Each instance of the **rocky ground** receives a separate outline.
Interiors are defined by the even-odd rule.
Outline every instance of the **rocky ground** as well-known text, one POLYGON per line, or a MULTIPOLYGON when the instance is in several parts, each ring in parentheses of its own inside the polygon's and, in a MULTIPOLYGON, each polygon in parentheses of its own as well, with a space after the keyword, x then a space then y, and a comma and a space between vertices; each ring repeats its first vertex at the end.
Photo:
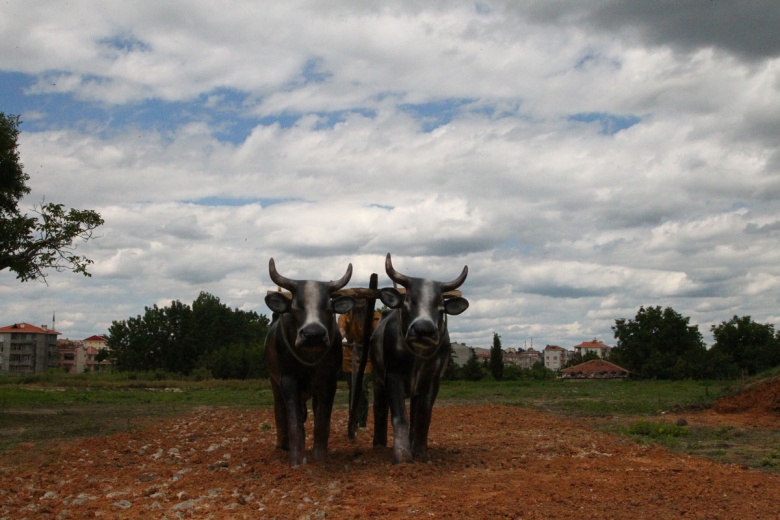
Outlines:
MULTIPOLYGON (((393 465, 389 448, 372 449, 370 431, 360 431, 355 442, 346 439, 346 410, 334 411, 330 459, 290 470, 285 454, 274 450, 275 434, 271 410, 207 410, 146 426, 133 432, 57 443, 43 448, 26 445, 4 455, 0 470, 0 519, 39 518, 205 518, 217 519, 250 518, 463 518, 596 519, 627 518, 768 519, 780 516, 780 475, 681 455, 594 430, 588 423, 515 407, 491 405, 483 406, 439 406, 435 410, 431 434, 431 462, 393 465)), ((780 381, 775 388, 754 390, 765 394, 722 402, 714 410, 685 415, 687 423, 739 424, 743 427, 780 428, 780 381)))

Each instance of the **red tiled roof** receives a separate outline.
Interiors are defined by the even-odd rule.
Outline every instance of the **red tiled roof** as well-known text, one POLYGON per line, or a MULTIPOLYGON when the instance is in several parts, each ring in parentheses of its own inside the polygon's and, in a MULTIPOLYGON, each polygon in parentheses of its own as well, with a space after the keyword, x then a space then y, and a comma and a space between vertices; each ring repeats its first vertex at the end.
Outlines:
POLYGON ((98 335, 94 335, 82 340, 85 341, 91 341, 89 342, 98 341, 103 341, 103 342, 107 341, 107 338, 103 336, 98 335))
POLYGON ((573 348, 592 348, 590 349, 597 348, 610 348, 609 346, 599 341, 595 340, 591 341, 587 341, 577 345, 573 348))
POLYGON ((567 350, 559 346, 553 345, 547 345, 544 350, 546 351, 549 350, 567 350))
POLYGON ((21 322, 8 326, 4 327, 0 327, 0 333, 15 333, 22 332, 29 333, 48 334, 52 334, 59 335, 60 333, 54 330, 46 329, 32 325, 28 323, 21 322))
POLYGON ((562 372, 567 374, 574 373, 581 373, 584 375, 599 373, 608 373, 612 372, 617 373, 624 373, 629 374, 629 371, 613 363, 600 359, 594 359, 562 370, 562 372))

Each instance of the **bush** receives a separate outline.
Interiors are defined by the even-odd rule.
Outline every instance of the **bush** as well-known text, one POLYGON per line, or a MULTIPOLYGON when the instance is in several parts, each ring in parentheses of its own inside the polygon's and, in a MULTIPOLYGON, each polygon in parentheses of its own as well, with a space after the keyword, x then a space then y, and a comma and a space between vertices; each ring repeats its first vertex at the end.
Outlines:
POLYGON ((190 375, 190 380, 194 381, 199 382, 212 379, 213 377, 211 370, 205 367, 199 367, 194 369, 190 375))

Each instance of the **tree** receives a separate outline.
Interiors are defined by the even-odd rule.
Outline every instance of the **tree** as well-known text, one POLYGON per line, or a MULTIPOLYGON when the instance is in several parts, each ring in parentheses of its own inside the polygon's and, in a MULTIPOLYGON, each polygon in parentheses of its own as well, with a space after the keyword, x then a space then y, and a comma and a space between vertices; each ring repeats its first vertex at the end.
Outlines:
POLYGON ((641 306, 634 320, 617 319, 613 328, 617 344, 610 354, 610 360, 645 378, 670 379, 681 379, 701 376, 705 366, 707 352, 697 325, 689 325, 689 318, 682 316, 669 307, 662 310, 657 306, 646 308, 641 306))
POLYGON ((470 381, 477 381, 481 380, 484 376, 479 360, 477 359, 475 350, 471 348, 471 353, 469 358, 463 367, 462 373, 465 380, 470 381))
POLYGON ((69 270, 88 276, 87 267, 94 262, 83 256, 75 255, 77 238, 86 241, 93 238, 93 231, 105 222, 96 211, 71 209, 66 211, 63 204, 43 203, 32 211, 38 216, 30 216, 21 213, 18 207, 20 200, 32 190, 26 184, 30 177, 24 172, 18 151, 19 117, 0 112, 0 270, 9 269, 23 282, 40 278, 45 280, 47 268, 59 271, 69 270))
POLYGON ((730 321, 711 326, 711 331, 715 340, 715 344, 710 350, 710 355, 719 357, 721 361, 722 377, 735 377, 741 375, 753 375, 773 367, 780 365, 780 342, 773 325, 757 323, 748 316, 739 317, 735 315, 730 321))
POLYGON ((538 362, 534 363, 529 371, 530 378, 533 380, 549 380, 555 378, 555 372, 545 367, 543 360, 538 362))
POLYGON ((503 379, 504 366, 503 361, 503 354, 500 336, 494 332, 493 340, 493 344, 490 350, 490 371, 493 377, 497 382, 503 379))
POLYGON ((141 371, 162 370, 172 373, 190 374, 196 369, 208 369, 215 377, 234 378, 259 377, 265 375, 264 352, 264 341, 269 325, 268 318, 257 313, 230 309, 214 296, 202 291, 191 307, 176 300, 169 306, 160 308, 156 305, 146 308, 143 316, 113 322, 109 329, 108 344, 115 367, 120 370, 137 370, 141 371))

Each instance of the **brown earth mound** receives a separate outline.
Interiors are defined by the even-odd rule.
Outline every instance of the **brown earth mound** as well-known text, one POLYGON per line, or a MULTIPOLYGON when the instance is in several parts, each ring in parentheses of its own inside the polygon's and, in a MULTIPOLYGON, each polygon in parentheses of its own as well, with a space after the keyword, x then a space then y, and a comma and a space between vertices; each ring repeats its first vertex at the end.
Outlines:
POLYGON ((780 416, 780 377, 771 380, 758 383, 748 387, 734 395, 722 399, 717 402, 714 408, 715 411, 721 413, 744 413, 748 412, 758 414, 775 414, 780 416))
POLYGON ((16 519, 115 518, 195 518, 212 519, 269 518, 315 519, 320 518, 475 518, 596 519, 653 518, 776 519, 780 502, 780 475, 721 464, 634 443, 629 439, 597 432, 583 423, 514 406, 437 406, 431 431, 431 463, 391 465, 389 448, 373 449, 369 431, 360 431, 353 443, 346 438, 346 410, 335 410, 329 460, 311 463, 292 471, 285 454, 274 449, 275 434, 271 410, 207 410, 160 422, 138 431, 66 442, 43 448, 30 445, 4 455, 0 467, 0 518, 16 519))

